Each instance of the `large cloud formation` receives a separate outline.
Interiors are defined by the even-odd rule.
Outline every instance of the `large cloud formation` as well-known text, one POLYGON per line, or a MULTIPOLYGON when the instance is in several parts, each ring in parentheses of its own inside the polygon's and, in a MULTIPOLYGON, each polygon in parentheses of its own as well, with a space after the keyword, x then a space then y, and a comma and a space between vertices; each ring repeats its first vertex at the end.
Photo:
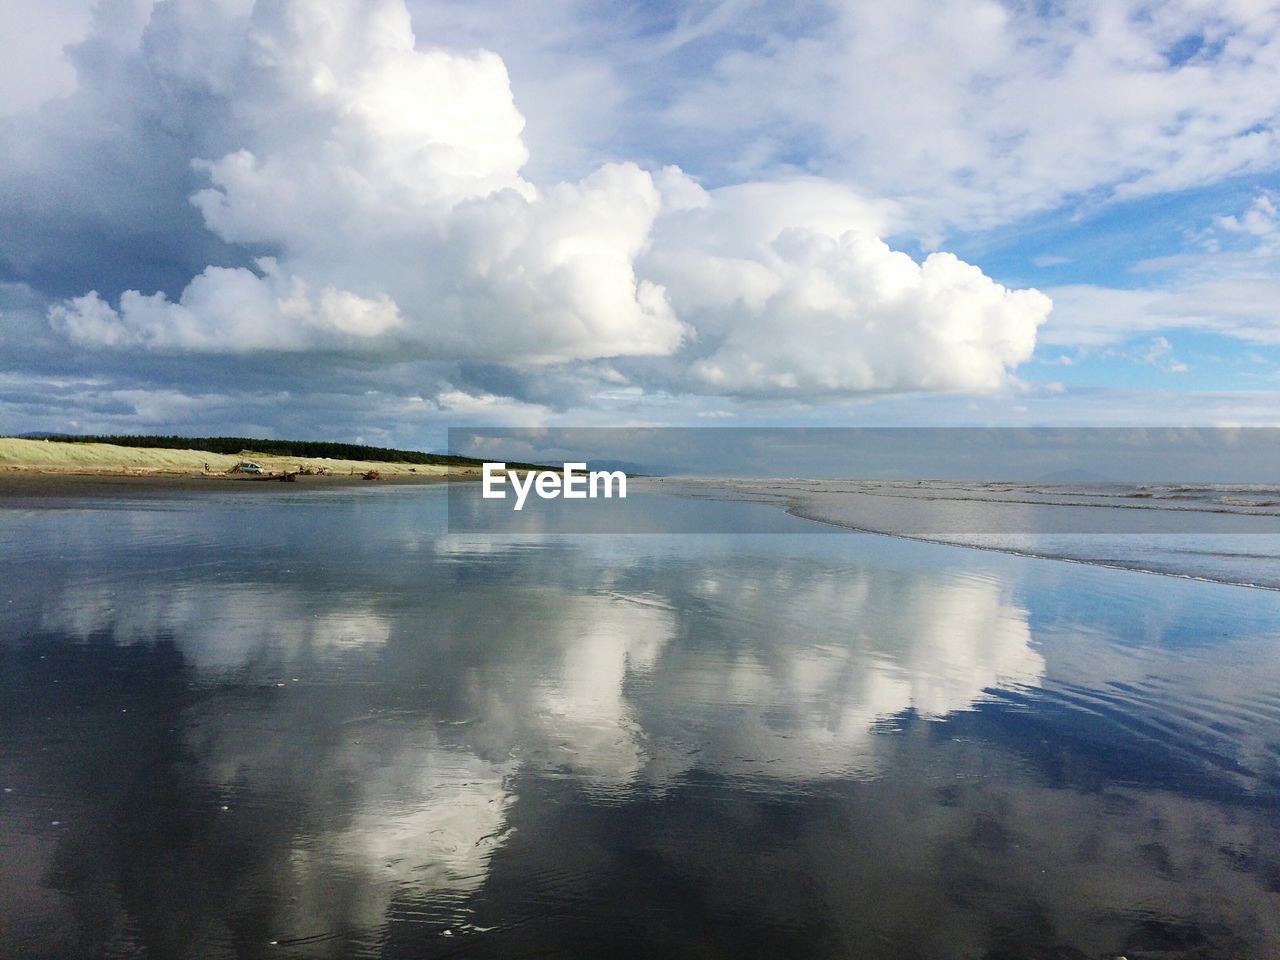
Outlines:
MULTIPOLYGON (((172 272, 192 263, 180 284, 147 283, 157 271, 129 272, 127 263, 64 295, 47 310, 53 333, 79 347, 121 356, 314 354, 376 364, 478 364, 621 386, 637 377, 657 377, 669 392, 810 397, 876 391, 997 389, 1030 353, 1051 303, 1035 291, 1010 291, 948 253, 918 263, 882 242, 890 209, 828 179, 792 178, 705 190, 676 167, 650 172, 631 162, 606 162, 575 181, 538 185, 525 178, 524 124, 503 61, 492 52, 431 47, 416 35, 403 0, 222 0, 216 3, 114 1, 127 18, 100 8, 96 30, 72 54, 82 82, 75 95, 9 121, 5 139, 56 155, 34 189, 14 187, 23 163, 0 178, 0 190, 51 224, 66 218, 79 235, 90 198, 59 199, 45 181, 88 178, 102 186, 94 201, 135 239, 168 214, 180 251, 167 259, 172 272), (69 144, 81 152, 106 144, 126 155, 79 167, 63 158, 69 144), (127 181, 140 166, 151 204, 127 181), (203 239, 194 243, 190 214, 198 214, 203 239), (116 141, 132 131, 139 137, 132 147, 116 141)), ((33 238, 13 278, 36 283, 60 236, 33 238)))
POLYGON ((258 258, 254 267, 206 268, 175 300, 126 290, 115 308, 91 293, 52 310, 53 322, 81 342, 223 352, 322 346, 390 350, 407 340, 437 358, 554 361, 604 355, 669 353, 683 332, 660 290, 635 276, 632 265, 658 210, 658 195, 648 175, 632 165, 609 165, 576 184, 561 184, 542 194, 518 174, 527 156, 505 69, 495 54, 417 50, 407 11, 398 0, 373 3, 296 1, 243 5, 214 57, 202 56, 193 34, 205 24, 169 8, 155 31, 149 63, 164 82, 218 92, 230 105, 243 145, 219 158, 192 158, 212 184, 191 196, 208 229, 230 244, 263 246, 280 256, 258 258))

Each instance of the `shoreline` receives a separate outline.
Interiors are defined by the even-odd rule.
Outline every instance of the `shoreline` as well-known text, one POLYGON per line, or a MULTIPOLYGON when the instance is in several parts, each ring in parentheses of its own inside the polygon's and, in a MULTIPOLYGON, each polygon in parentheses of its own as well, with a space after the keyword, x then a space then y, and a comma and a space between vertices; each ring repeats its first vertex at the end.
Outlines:
POLYGON ((31 469, 0 469, 0 498, 41 498, 110 496, 119 497, 143 497, 165 492, 295 492, 307 489, 405 485, 432 485, 457 481, 471 481, 478 478, 467 474, 423 474, 400 472, 384 474, 379 480, 365 480, 361 474, 298 475, 294 482, 283 481, 277 476, 252 477, 210 473, 174 472, 71 471, 31 469))
POLYGON ((327 488, 376 484, 421 484, 478 478, 481 470, 469 464, 362 460, 326 457, 289 456, 244 450, 234 455, 188 448, 134 447, 98 442, 66 443, 12 437, 0 439, 0 497, 35 498, 73 496, 145 496, 164 491, 223 491, 280 490, 279 483, 327 488), (240 472, 240 466, 251 463, 256 472, 240 472))
MULTIPOLYGON (((775 482, 722 478, 689 478, 660 478, 653 492, 692 499, 711 499, 755 503, 773 508, 803 520, 851 532, 964 550, 977 550, 1028 559, 1079 564, 1113 570, 1248 589, 1280 592, 1280 579, 1250 579, 1241 573, 1223 570, 1209 571, 1159 562, 1159 554, 1123 560, 1117 557, 1079 554, 998 543, 978 543, 943 534, 889 529, 882 525, 874 525, 849 517, 834 516, 811 497, 806 497, 792 490, 780 489, 775 482)), ((1121 531, 1083 531, 1083 535, 1114 539, 1128 535, 1121 531)), ((1062 504, 1045 503, 1032 505, 1053 508, 1062 504)), ((1264 560, 1278 562, 1280 558, 1267 555, 1264 560)), ((1195 531, 1172 535, 1195 536, 1195 531)), ((1223 557, 1227 554, 1207 554, 1223 557)), ((1206 536, 1218 535, 1209 531, 1206 536)), ((984 503, 1006 501, 978 501, 984 503)))
POLYGON ((798 518, 852 532, 965 550, 979 550, 1027 559, 1078 564, 1147 575, 1168 577, 1202 583, 1280 592, 1280 585, 1235 579, 1220 578, 1103 559, 1094 559, 1043 552, 1036 552, 997 545, 980 544, 898 532, 893 532, 853 525, 828 518, 805 513, 802 505, 797 502, 789 504, 771 504, 798 518))
MULTIPOLYGON (((79 498, 152 499, 158 496, 227 492, 239 494, 315 491, 375 486, 417 486, 479 481, 480 475, 471 471, 417 473, 401 463, 376 480, 366 480, 361 473, 310 475, 300 474, 285 486, 279 474, 260 476, 224 473, 133 469, 80 470, 33 467, 0 467, 0 508, 26 505, 22 501, 53 501, 79 498)), ((960 549, 988 551, 1022 558, 1076 563, 1123 571, 1270 591, 1280 591, 1280 583, 1214 571, 1180 569, 1150 562, 1152 558, 1123 560, 1112 557, 1082 556, 996 544, 985 544, 879 528, 833 517, 802 498, 781 491, 755 488, 746 490, 705 482, 688 486, 658 482, 649 492, 686 499, 706 499, 751 502, 772 507, 804 521, 853 532, 960 549)))

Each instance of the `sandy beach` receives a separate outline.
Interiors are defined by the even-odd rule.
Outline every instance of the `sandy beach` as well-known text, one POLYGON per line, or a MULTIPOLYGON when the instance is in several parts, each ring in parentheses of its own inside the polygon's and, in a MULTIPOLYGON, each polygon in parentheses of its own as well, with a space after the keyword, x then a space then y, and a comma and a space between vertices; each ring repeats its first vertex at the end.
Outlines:
POLYGON ((286 475, 294 476, 289 489, 368 485, 372 483, 421 484, 479 478, 479 468, 321 458, 215 454, 207 451, 139 448, 93 443, 66 443, 14 438, 0 438, 0 496, 149 496, 164 490, 261 492, 280 489, 286 475), (263 475, 232 472, 243 459, 261 465, 263 475), (371 472, 378 474, 376 480, 364 479, 371 472))
POLYGON ((0 497, 84 497, 88 496, 145 497, 168 491, 198 492, 203 491, 218 492, 229 491, 246 493, 361 486, 382 485, 426 485, 452 481, 477 479, 473 474, 461 473, 452 475, 399 473, 385 474, 377 481, 364 480, 361 475, 299 476, 285 487, 279 477, 260 477, 165 473, 138 474, 120 473, 79 473, 7 469, 0 472, 0 497))

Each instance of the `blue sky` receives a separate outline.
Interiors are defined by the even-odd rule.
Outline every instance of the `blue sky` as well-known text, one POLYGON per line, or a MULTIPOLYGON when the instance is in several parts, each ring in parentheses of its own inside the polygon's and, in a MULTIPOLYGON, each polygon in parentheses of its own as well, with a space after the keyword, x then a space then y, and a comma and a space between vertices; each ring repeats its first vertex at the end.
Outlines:
MULTIPOLYGON (((1214 273, 1214 260, 1245 258, 1262 246, 1253 235, 1219 227, 1224 210, 1249 210, 1259 199, 1277 196, 1275 175, 1230 178, 1212 185, 1076 211, 1060 209, 1032 216, 1016 224, 951 239, 949 247, 1006 284, 1050 290, 1064 286, 1096 286, 1114 290, 1157 291, 1176 290, 1198 275, 1214 273)), ((1123 324, 1117 324, 1117 343, 1101 349, 1072 349, 1042 337, 1033 362, 1021 372, 1028 380, 1099 386, 1121 383, 1155 390, 1175 386, 1178 390, 1261 390, 1280 382, 1280 353, 1268 338, 1226 336, 1191 325, 1170 324, 1150 337, 1127 338, 1123 324)), ((1256 264, 1220 266, 1221 276, 1274 277, 1275 260, 1258 256, 1256 264)))
POLYGON ((0 431, 242 433, 437 447, 449 425, 1275 424, 1280 376, 1280 5, 1253 0, 1035 3, 957 0, 892 4, 719 2, 624 5, 586 0, 455 2, 451 0, 16 0, 0 12, 0 431))

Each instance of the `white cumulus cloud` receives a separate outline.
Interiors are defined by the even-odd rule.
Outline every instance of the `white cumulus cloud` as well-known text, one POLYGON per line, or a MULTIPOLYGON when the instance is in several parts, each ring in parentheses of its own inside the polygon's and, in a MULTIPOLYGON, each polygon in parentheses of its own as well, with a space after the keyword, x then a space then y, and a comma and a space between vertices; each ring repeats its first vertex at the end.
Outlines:
POLYGON ((843 188, 802 181, 727 188, 693 197, 687 186, 684 209, 673 211, 660 226, 650 265, 667 289, 678 312, 694 324, 709 350, 692 363, 692 374, 701 388, 712 392, 829 394, 905 390, 992 390, 1005 384, 1009 368, 1030 359, 1038 326, 1047 318, 1052 302, 1034 290, 1010 291, 949 253, 932 253, 922 264, 891 248, 877 236, 880 211, 843 188))
MULTIPOLYGON (((190 142, 189 171, 204 184, 187 194, 209 234, 245 256, 241 265, 210 263, 176 295, 131 288, 116 296, 90 291, 55 304, 48 314, 52 328, 76 344, 96 348, 237 355, 273 351, 357 354, 388 364, 407 360, 491 364, 529 370, 619 358, 662 357, 664 387, 678 393, 832 395, 877 391, 998 389, 1029 355, 1051 303, 1036 291, 1010 291, 950 254, 935 253, 920 264, 879 239, 899 215, 896 207, 824 178, 792 178, 706 190, 672 166, 654 175, 632 161, 607 162, 575 180, 543 185, 527 180, 524 123, 502 58, 489 51, 438 48, 416 35, 403 0, 226 0, 216 5, 176 2, 156 7, 135 53, 174 109, 174 124, 191 120, 183 104, 204 103, 211 124, 190 142)), ((609 366, 610 388, 622 388, 635 368, 609 366)))
POLYGON ((81 342, 217 351, 303 349, 337 340, 382 349, 406 344, 426 357, 539 362, 672 351, 684 335, 659 286, 636 278, 632 264, 658 211, 659 195, 649 175, 632 164, 608 164, 581 181, 540 191, 519 176, 527 155, 505 68, 495 54, 418 50, 406 9, 399 0, 366 3, 291 1, 254 6, 251 16, 230 21, 239 50, 201 60, 184 32, 204 26, 204 17, 167 21, 156 60, 167 80, 226 90, 245 145, 216 159, 193 158, 212 184, 191 196, 209 229, 231 244, 265 244, 279 252, 253 270, 209 267, 175 301, 128 290, 115 309, 91 293, 54 309, 52 320, 81 342), (378 340, 394 329, 396 343, 378 340))

